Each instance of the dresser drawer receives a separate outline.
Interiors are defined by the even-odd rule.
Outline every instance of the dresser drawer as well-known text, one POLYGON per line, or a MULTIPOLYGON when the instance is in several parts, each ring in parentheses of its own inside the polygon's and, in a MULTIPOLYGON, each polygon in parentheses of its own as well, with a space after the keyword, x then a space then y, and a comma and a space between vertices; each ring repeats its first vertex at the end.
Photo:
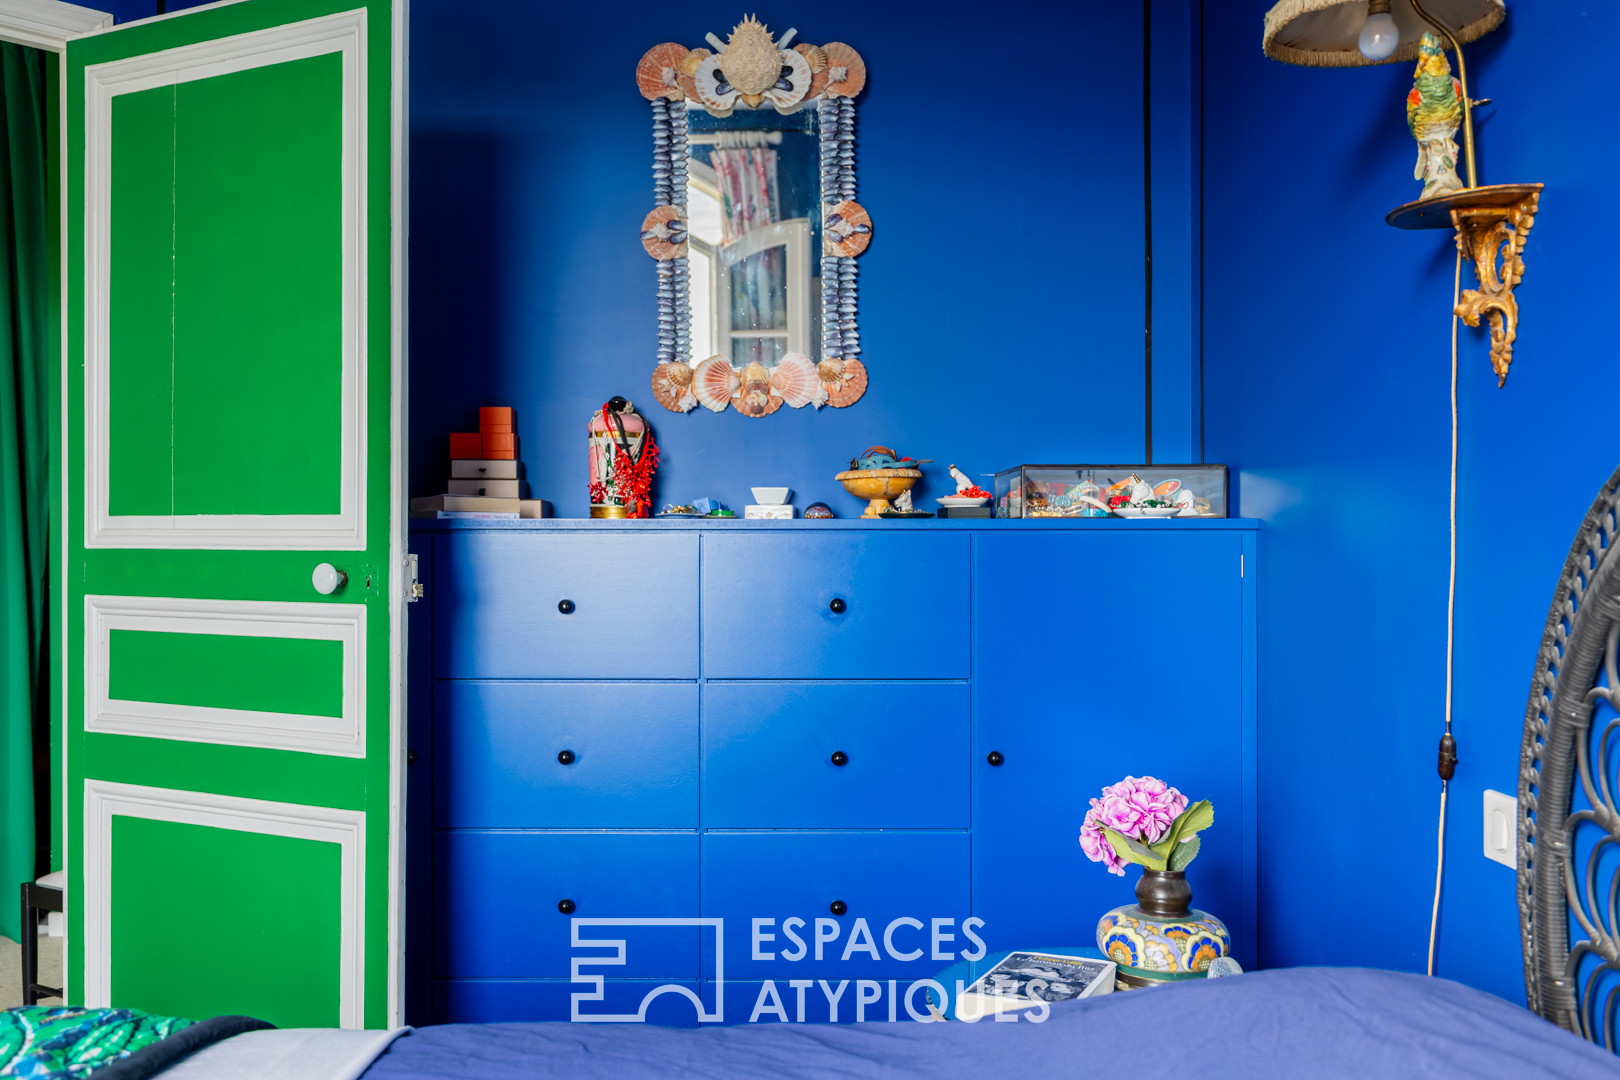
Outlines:
MULTIPOLYGON (((765 979, 914 979, 928 977, 954 962, 960 950, 973 947, 960 926, 969 909, 969 839, 965 832, 915 833, 877 832, 744 832, 704 834, 702 842, 703 914, 725 919, 725 979, 765 979), (955 937, 941 946, 951 957, 934 959, 930 936, 934 919, 951 921, 940 931, 955 937), (830 910, 834 900, 846 905, 842 916, 830 910), (796 934, 805 944, 797 946, 789 933, 796 934), (817 931, 822 937, 818 959, 817 931)), ((713 977, 712 958, 702 951, 703 977, 713 977)))
POLYGON ((698 586, 698 540, 696 535, 599 533, 537 534, 469 533, 438 536, 435 541, 435 675, 440 678, 695 678, 697 674, 698 586))
POLYGON ((703 818, 707 828, 966 828, 969 823, 969 711, 966 683, 749 683, 709 683, 703 695, 703 818), (843 754, 844 765, 835 764, 834 754, 843 754))
POLYGON ((445 681, 438 684, 434 715, 435 826, 458 828, 696 828, 698 824, 699 719, 697 686, 693 683, 618 683, 445 681), (564 750, 572 759, 565 765, 558 757, 564 750))
POLYGON ((818 535, 749 533, 704 536, 704 671, 709 678, 966 678, 969 670, 969 539, 965 533, 885 533, 847 530, 818 535))
MULTIPOLYGON (((611 954, 603 949, 578 949, 571 947, 571 919, 693 918, 698 915, 698 840, 696 834, 615 833, 550 833, 442 831, 436 833, 433 870, 438 930, 434 939, 436 977, 509 978, 570 978, 570 956, 611 954), (575 902, 572 913, 559 911, 558 903, 565 898, 575 902)), ((695 978, 699 936, 692 926, 640 927, 622 965, 593 972, 623 978, 695 978)), ((612 927, 582 927, 581 938, 623 938, 612 927)))

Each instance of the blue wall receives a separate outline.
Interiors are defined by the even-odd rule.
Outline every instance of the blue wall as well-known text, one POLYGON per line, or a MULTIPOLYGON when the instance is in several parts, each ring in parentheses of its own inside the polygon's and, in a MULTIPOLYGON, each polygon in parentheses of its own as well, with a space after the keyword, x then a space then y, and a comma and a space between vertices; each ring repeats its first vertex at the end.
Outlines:
MULTIPOLYGON (((1443 715, 1449 446, 1449 340, 1454 248, 1447 233, 1403 233, 1382 224, 1386 211, 1419 195, 1403 110, 1410 66, 1315 71, 1264 60, 1259 48, 1265 0, 1251 0, 1235 12, 1210 9, 1204 29, 1205 385, 1207 455, 1232 464, 1241 513, 1264 518, 1261 594, 1261 957, 1263 964, 1354 964, 1422 970, 1426 954, 1439 791, 1434 764, 1443 715)), ((1438 972, 1515 1001, 1524 1000, 1512 871, 1481 856, 1481 789, 1515 792, 1520 736, 1534 655, 1557 575, 1583 513, 1620 456, 1606 406, 1620 390, 1607 319, 1612 274, 1582 213, 1603 204, 1620 160, 1593 122, 1609 89, 1602 65, 1571 55, 1570 43, 1612 41, 1620 31, 1620 10, 1571 0, 1512 5, 1504 27, 1468 49, 1473 94, 1496 102, 1478 112, 1481 182, 1546 182, 1543 206, 1527 248, 1521 331, 1507 387, 1497 390, 1483 330, 1462 329, 1460 352, 1461 435, 1455 717, 1461 760, 1452 789, 1438 972)))
MULTIPOLYGON (((633 68, 644 49, 667 39, 701 45, 706 30, 725 35, 744 9, 712 3, 674 7, 637 0, 615 6, 416 0, 411 27, 411 482, 413 495, 443 491, 449 431, 474 429, 479 404, 513 404, 530 488, 567 517, 587 514, 585 429, 590 413, 615 393, 629 397, 649 416, 664 457, 654 498, 659 503, 712 495, 740 508, 751 485, 790 484, 800 507, 818 498, 851 515, 862 506, 831 479, 850 457, 878 441, 936 461, 921 495, 949 494, 948 461, 975 475, 1027 461, 1140 461, 1144 452, 1142 16, 1141 6, 1008 3, 874 4, 834 19, 812 4, 757 11, 774 32, 796 25, 802 41, 846 40, 862 52, 871 74, 857 117, 860 199, 874 215, 875 241, 861 260, 861 322, 871 388, 853 408, 782 410, 758 421, 730 411, 672 414, 655 404, 648 384, 655 361, 654 267, 635 237, 651 201, 649 108, 634 87, 633 68), (1086 45, 1082 57, 1044 66, 1011 62, 1012 42, 1086 45)), ((1188 367, 1191 346, 1185 340, 1155 365, 1188 367)))

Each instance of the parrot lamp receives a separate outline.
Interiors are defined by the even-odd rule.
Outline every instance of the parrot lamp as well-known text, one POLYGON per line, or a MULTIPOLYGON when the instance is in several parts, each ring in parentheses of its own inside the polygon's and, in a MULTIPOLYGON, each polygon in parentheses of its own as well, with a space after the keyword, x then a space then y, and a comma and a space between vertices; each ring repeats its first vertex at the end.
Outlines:
POLYGON ((1497 28, 1505 17, 1504 0, 1280 0, 1265 16, 1263 50, 1269 57, 1300 66, 1347 67, 1417 61, 1414 84, 1406 100, 1407 124, 1420 149, 1414 175, 1425 183, 1419 198, 1387 213, 1386 224, 1403 229, 1454 228, 1459 251, 1473 263, 1480 288, 1462 290, 1453 311, 1471 327, 1489 319, 1492 363, 1501 387, 1506 381, 1518 324, 1518 307, 1512 291, 1525 274, 1522 253, 1538 207, 1543 184, 1478 184, 1471 109, 1490 100, 1471 99, 1461 46, 1497 28), (1464 134, 1462 156, 1467 184, 1457 175, 1459 126, 1464 134), (1457 76, 1452 76, 1447 49, 1456 56, 1457 76))

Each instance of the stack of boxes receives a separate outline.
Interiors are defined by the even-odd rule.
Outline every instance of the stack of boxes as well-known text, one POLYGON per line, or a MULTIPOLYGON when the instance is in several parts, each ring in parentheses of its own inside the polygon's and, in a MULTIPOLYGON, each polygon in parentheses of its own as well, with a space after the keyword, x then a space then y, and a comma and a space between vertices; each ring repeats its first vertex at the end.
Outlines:
POLYGON ((450 477, 447 494, 411 500, 412 517, 517 519, 550 517, 550 505, 543 500, 522 498, 523 481, 519 477, 514 428, 514 410, 509 407, 484 407, 479 410, 479 431, 475 433, 451 433, 450 438, 450 477))

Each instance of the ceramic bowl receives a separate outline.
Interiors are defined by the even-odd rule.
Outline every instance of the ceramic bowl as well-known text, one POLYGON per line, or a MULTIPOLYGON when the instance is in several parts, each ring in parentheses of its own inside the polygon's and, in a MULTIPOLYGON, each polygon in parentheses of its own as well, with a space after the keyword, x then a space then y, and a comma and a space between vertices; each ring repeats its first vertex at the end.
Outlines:
POLYGON ((751 487, 751 492, 757 505, 782 505, 787 503, 792 489, 785 487, 751 487))
POLYGON ((949 507, 974 507, 981 506, 989 501, 989 497, 946 496, 935 499, 939 504, 949 507))
POLYGON ((849 470, 838 473, 835 477, 849 493, 859 498, 870 500, 863 517, 877 517, 882 511, 890 509, 889 500, 910 489, 923 475, 918 469, 876 469, 872 470, 849 470))

